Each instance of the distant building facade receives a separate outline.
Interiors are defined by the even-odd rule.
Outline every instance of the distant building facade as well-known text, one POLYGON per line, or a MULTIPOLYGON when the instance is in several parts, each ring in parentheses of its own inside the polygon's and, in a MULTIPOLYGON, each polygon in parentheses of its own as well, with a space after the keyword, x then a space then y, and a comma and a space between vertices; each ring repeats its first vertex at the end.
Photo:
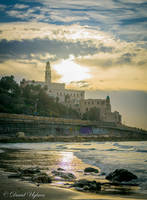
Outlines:
POLYGON ((85 99, 85 91, 75 90, 66 89, 64 83, 55 83, 51 81, 51 67, 49 62, 46 63, 45 78, 45 82, 35 81, 24 81, 23 84, 24 86, 30 84, 37 85, 41 85, 41 87, 46 87, 48 95, 54 98, 56 102, 62 103, 63 104, 67 106, 77 110, 80 114, 82 116, 85 112, 90 111, 91 108, 98 108, 100 112, 100 119, 101 121, 110 122, 121 123, 121 116, 118 111, 112 112, 111 113, 111 108, 110 99, 108 95, 106 99, 85 99))
POLYGON ((111 112, 111 109, 110 98, 108 95, 106 99, 85 99, 80 101, 80 109, 81 115, 82 115, 87 112, 90 111, 91 108, 98 108, 100 113, 100 115, 99 116, 101 121, 108 122, 114 122, 120 124, 121 122, 121 114, 120 116, 119 112, 115 111, 116 112, 111 112))
POLYGON ((47 88, 47 92, 49 96, 53 97, 56 101, 57 102, 64 104, 75 109, 79 112, 80 112, 79 107, 81 99, 82 101, 85 97, 85 91, 73 90, 65 89, 65 84, 63 83, 55 83, 51 81, 51 70, 50 63, 48 62, 46 63, 45 78, 45 82, 36 81, 30 80, 24 82, 23 84, 24 86, 29 84, 30 85, 40 85, 41 87, 45 87, 47 88))

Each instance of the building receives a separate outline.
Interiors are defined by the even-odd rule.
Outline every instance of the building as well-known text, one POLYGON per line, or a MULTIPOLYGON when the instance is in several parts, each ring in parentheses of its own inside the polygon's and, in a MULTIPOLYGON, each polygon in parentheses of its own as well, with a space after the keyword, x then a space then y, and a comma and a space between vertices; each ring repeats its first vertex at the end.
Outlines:
POLYGON ((63 104, 67 106, 77 110, 80 114, 81 116, 92 108, 97 108, 99 109, 100 117, 99 117, 101 121, 110 122, 121 123, 121 116, 118 111, 112 112, 111 111, 110 97, 108 95, 106 99, 85 99, 85 91, 75 90, 66 89, 64 83, 56 83, 52 82, 51 77, 52 79, 51 72, 51 67, 49 62, 46 63, 45 78, 45 82, 33 81, 23 81, 23 85, 31 84, 36 85, 40 85, 47 88, 47 92, 49 96, 53 97, 55 100, 55 101, 63 104))
POLYGON ((108 95, 106 99, 84 99, 80 101, 80 109, 81 115, 82 115, 87 112, 91 110, 93 108, 98 108, 99 112, 99 117, 101 121, 108 122, 112 122, 119 123, 120 125, 121 121, 121 114, 120 116, 119 112, 115 111, 116 112, 111 112, 111 109, 110 98, 108 95))
POLYGON ((85 91, 74 90, 70 90, 65 88, 65 84, 63 83, 56 83, 52 82, 51 77, 51 70, 50 63, 48 62, 46 63, 45 78, 45 82, 35 81, 31 80, 25 81, 23 81, 23 86, 28 85, 41 85, 41 87, 45 87, 47 88, 47 92, 49 96, 53 97, 56 101, 57 102, 64 104, 66 104, 66 106, 76 109, 79 113, 80 111, 80 106, 79 108, 80 102, 80 101, 84 99, 85 95, 85 91))

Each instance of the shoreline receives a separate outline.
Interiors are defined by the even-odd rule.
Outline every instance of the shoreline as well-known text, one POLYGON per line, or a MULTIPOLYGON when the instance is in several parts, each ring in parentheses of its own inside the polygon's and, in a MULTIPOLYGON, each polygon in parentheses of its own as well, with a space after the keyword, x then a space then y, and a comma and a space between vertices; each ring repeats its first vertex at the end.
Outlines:
POLYGON ((69 200, 73 199, 72 197, 78 196, 79 193, 77 191, 73 191, 66 189, 61 188, 63 189, 57 187, 43 184, 39 186, 39 187, 32 183, 24 182, 21 181, 17 179, 8 179, 6 175, 0 175, 0 184, 1 188, 0 190, 0 194, 3 200, 9 200, 13 199, 18 200, 22 199, 23 200, 36 200, 34 199, 41 200, 66 200, 64 199, 69 200))
POLYGON ((5 176, 4 175, 0 175, 0 187, 1 185, 0 193, 2 200, 30 200, 107 200, 138 200, 140 199, 145 200, 147 196, 143 194, 139 194, 135 193, 130 195, 128 194, 122 194, 109 192, 105 193, 100 193, 80 192, 75 190, 57 187, 44 184, 43 184, 38 187, 34 184, 23 182, 16 179, 15 180, 9 179, 5 176))
MULTIPOLYGON (((12 172, 5 170, 8 168, 4 167, 3 166, 3 171, 1 167, 0 174, 0 196, 1 194, 3 200, 12 200, 10 199, 20 200, 20 198, 13 198, 12 199, 11 194, 25 195, 23 196, 25 197, 21 197, 22 200, 36 200, 34 199, 43 200, 75 200, 73 199, 82 200, 96 200, 100 199, 115 200, 131 200, 146 199, 146 195, 142 193, 138 193, 136 189, 136 191, 130 190, 130 192, 126 191, 126 193, 122 187, 122 191, 112 190, 114 191, 101 191, 97 193, 85 192, 80 192, 74 189, 61 187, 59 184, 59 186, 50 184, 40 184, 38 187, 35 183, 26 181, 16 178, 8 178, 8 175, 12 173, 12 172), (32 194, 36 194, 43 195, 43 196, 33 198, 32 194)), ((54 166, 58 167, 60 166, 56 163, 56 160, 60 160, 60 154, 63 152, 58 152, 54 153, 50 152, 43 150, 39 151, 40 150, 28 150, 26 149, 25 151, 20 149, 7 149, 7 150, 3 152, 3 156, 2 160, 8 160, 7 164, 12 165, 12 167, 19 164, 20 163, 22 167, 25 167, 30 164, 29 158, 33 158, 34 153, 37 153, 35 158, 34 161, 34 165, 39 165, 35 162, 39 162, 42 160, 41 164, 43 167, 45 166, 42 159, 48 160, 46 159, 51 157, 48 155, 54 155, 54 156, 50 158, 54 159, 50 162, 50 160, 49 159, 47 167, 48 165, 50 168, 49 172, 54 166), (53 165, 53 166, 49 165, 49 163, 53 165), (54 160, 55 163, 53 163, 53 160, 54 160)), ((86 166, 89 166, 85 163, 83 161, 80 165, 80 169, 82 169, 86 166)), ((73 166, 75 166, 75 161, 74 159, 73 166)), ((76 172, 75 168, 73 171, 76 172)), ((87 175, 86 178, 88 178, 87 175)))
POLYGON ((92 135, 84 136, 76 136, 78 135, 72 136, 28 136, 20 137, 10 136, 12 137, 6 136, 0 137, 0 143, 31 143, 36 142, 34 143, 41 142, 103 142, 112 141, 116 142, 127 141, 147 141, 147 134, 145 135, 138 135, 134 137, 132 135, 128 136, 127 137, 122 135, 120 136, 101 135, 95 136, 96 135, 90 136, 92 135))

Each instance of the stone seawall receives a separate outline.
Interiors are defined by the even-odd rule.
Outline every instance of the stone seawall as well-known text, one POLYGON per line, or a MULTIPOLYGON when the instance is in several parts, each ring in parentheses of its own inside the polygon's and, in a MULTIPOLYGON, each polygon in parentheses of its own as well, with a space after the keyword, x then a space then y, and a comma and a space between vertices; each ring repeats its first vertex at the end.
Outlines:
POLYGON ((18 132, 24 132, 26 136, 49 136, 51 135, 56 136, 60 136, 67 135, 65 136, 77 135, 81 134, 85 136, 86 135, 113 135, 113 134, 118 136, 124 134, 133 134, 144 133, 141 130, 112 123, 100 122, 95 122, 83 120, 75 119, 53 118, 36 116, 22 115, 14 114, 0 113, 0 135, 8 136, 12 135, 13 136, 18 132))

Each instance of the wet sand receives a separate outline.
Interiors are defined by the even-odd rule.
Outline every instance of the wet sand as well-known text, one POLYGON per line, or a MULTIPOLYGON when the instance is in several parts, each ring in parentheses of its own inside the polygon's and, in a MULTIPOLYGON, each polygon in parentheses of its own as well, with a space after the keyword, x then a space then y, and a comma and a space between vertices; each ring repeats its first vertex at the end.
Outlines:
POLYGON ((19 180, 11 180, 6 177, 8 176, 1 175, 0 178, 0 199, 3 200, 11 200, 9 199, 16 200, 21 200, 19 199, 26 200, 31 200, 35 199, 44 200, 70 200, 77 196, 78 194, 78 192, 70 191, 66 189, 56 188, 52 186, 44 185, 43 184, 39 186, 39 187, 34 184, 23 182, 19 180))
POLYGON ((122 190, 105 190, 98 192, 100 193, 79 192, 75 190, 70 188, 65 188, 69 185, 64 185, 65 181, 61 179, 55 180, 50 184, 41 184, 38 186, 34 183, 26 181, 22 181, 21 179, 8 179, 8 175, 13 172, 9 172, 11 167, 18 167, 22 168, 33 167, 39 167, 42 171, 46 172, 50 175, 52 170, 60 167, 66 170, 66 171, 74 173, 78 179, 84 178, 98 181, 102 182, 106 181, 101 176, 97 176, 84 175, 82 171, 86 167, 91 166, 84 163, 73 154, 73 152, 58 151, 36 150, 32 150, 4 149, 4 152, 0 154, 0 165, 1 169, 0 174, 0 199, 5 200, 35 200, 33 199, 42 200, 59 200, 57 199, 70 200, 74 199, 81 200, 90 200, 94 199, 105 200, 112 200, 147 199, 147 197, 143 194, 138 193, 136 188, 126 190, 123 187, 122 190))
POLYGON ((145 195, 141 195, 135 194, 131 195, 113 194, 100 194, 84 193, 76 191, 74 191, 70 189, 65 189, 42 184, 39 187, 33 184, 20 181, 21 180, 15 180, 9 179, 4 175, 0 175, 0 200, 27 200, 35 200, 33 199, 42 200, 91 200, 133 200, 146 199, 145 195))

